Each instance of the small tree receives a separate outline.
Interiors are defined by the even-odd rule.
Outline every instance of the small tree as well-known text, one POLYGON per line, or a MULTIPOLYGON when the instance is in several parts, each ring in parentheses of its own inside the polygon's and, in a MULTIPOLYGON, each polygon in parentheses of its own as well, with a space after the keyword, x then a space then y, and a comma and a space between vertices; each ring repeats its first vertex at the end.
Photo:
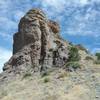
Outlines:
POLYGON ((73 46, 69 48, 69 57, 68 61, 79 61, 80 60, 80 56, 78 52, 78 48, 77 48, 74 46, 73 46))
POLYGON ((95 64, 100 64, 100 53, 96 53, 95 56, 97 57, 97 61, 96 59, 95 64))
POLYGON ((95 55, 97 56, 97 60, 100 60, 100 53, 96 53, 95 55))

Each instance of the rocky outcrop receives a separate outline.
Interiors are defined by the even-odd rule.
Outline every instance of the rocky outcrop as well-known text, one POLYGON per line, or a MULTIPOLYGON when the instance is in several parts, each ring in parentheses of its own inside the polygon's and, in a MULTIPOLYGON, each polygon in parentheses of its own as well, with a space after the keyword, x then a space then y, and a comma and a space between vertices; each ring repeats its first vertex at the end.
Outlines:
POLYGON ((63 40, 60 36, 60 27, 58 23, 51 20, 47 19, 46 15, 39 9, 32 9, 21 19, 18 27, 18 32, 14 34, 13 41, 14 41, 13 46, 13 55, 8 62, 4 65, 2 74, 1 72, 0 75, 0 100, 100 100, 100 64, 96 63, 98 58, 92 55, 81 45, 73 45, 70 41, 69 43, 63 40), (54 68, 54 67, 58 67, 59 68, 54 68), (47 69, 51 69, 52 70, 47 70, 47 69))
POLYGON ((7 62, 3 68, 4 71, 7 72, 12 72, 16 73, 23 72, 28 70, 37 71, 42 71, 48 69, 46 68, 57 67, 62 67, 66 62, 68 58, 68 47, 67 42, 66 42, 62 39, 61 38, 59 34, 60 30, 60 28, 59 24, 53 21, 47 19, 46 14, 45 16, 44 12, 39 9, 32 9, 22 18, 21 19, 18 28, 18 32, 14 34, 14 39, 13 37, 14 42, 13 47, 13 55, 9 61, 7 62))

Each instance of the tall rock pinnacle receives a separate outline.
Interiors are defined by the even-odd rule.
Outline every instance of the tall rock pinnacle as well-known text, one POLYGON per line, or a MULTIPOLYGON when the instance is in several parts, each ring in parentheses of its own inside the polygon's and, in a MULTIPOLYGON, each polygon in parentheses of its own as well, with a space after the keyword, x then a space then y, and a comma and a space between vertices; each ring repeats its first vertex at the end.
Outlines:
POLYGON ((14 34, 14 36, 13 41, 14 39, 13 48, 13 55, 10 60, 6 63, 3 69, 4 71, 11 72, 15 72, 15 73, 19 72, 23 72, 29 70, 27 69, 32 69, 33 71, 46 70, 47 68, 56 67, 61 67, 64 65, 68 58, 68 52, 67 43, 62 39, 61 38, 59 34, 60 30, 59 24, 53 21, 47 19, 46 14, 45 16, 44 12, 39 9, 33 9, 26 13, 26 15, 22 18, 21 19, 18 28, 18 32, 14 34))

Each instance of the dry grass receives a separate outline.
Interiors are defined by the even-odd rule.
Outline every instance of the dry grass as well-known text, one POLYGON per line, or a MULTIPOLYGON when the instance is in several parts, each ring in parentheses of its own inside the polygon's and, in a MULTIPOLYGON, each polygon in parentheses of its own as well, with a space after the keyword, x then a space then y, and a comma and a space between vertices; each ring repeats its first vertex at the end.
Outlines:
MULTIPOLYGON (((48 76, 47 74, 43 77, 40 76, 42 75, 32 76, 31 80, 27 77, 23 79, 25 80, 20 79, 20 78, 10 82, 7 84, 2 85, 4 86, 0 86, 0 100, 97 100, 94 97, 93 91, 90 88, 85 82, 85 80, 90 83, 89 84, 91 87, 91 81, 86 79, 90 78, 88 77, 90 76, 86 76, 85 73, 81 72, 78 73, 82 76, 81 77, 74 72, 68 73, 64 70, 62 69, 58 69, 60 70, 55 70, 51 73, 48 76), (83 77, 85 78, 80 78, 83 77), (75 77, 77 78, 74 78, 75 77)), ((97 80, 99 83, 99 79, 100 73, 94 72, 93 75, 97 77, 98 76, 97 80)), ((29 75, 28 75, 29 77, 31 76, 29 75)), ((93 88, 95 88, 94 86, 93 88)))

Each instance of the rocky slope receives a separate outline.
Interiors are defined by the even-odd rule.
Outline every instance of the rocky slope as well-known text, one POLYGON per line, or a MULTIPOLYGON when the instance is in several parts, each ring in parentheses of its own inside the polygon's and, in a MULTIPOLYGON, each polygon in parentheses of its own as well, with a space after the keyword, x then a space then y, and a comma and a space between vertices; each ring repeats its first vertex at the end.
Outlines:
POLYGON ((14 39, 13 50, 13 55, 9 61, 4 65, 3 69, 3 73, 0 74, 0 100, 100 100, 100 64, 95 64, 96 58, 96 57, 90 54, 85 48, 80 45, 76 46, 62 39, 60 35, 60 28, 59 24, 51 20, 47 19, 46 14, 45 16, 44 12, 39 9, 32 9, 22 18, 21 19, 18 28, 18 32, 14 34, 13 41, 14 39))

